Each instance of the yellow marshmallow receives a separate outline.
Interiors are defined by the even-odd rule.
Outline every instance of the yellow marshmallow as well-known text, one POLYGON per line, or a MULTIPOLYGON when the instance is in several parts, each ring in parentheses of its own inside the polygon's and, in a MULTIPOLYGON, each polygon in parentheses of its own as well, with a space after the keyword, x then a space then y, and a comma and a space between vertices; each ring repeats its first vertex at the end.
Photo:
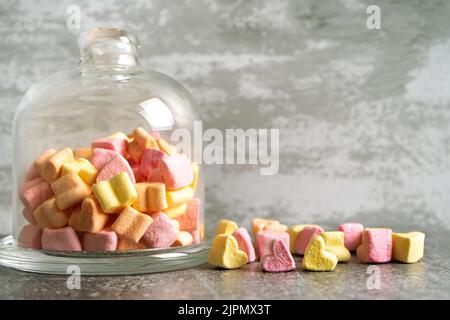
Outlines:
POLYGON ((349 250, 344 246, 344 233, 340 231, 334 231, 330 232, 324 232, 320 235, 324 238, 326 250, 331 252, 335 254, 339 262, 348 262, 351 258, 351 254, 349 250))
POLYGON ((277 220, 268 219, 262 218, 254 218, 252 221, 252 230, 254 237, 259 231, 263 231, 266 225, 271 225, 271 227, 275 227, 281 223, 277 220))
POLYGON ((154 182, 142 182, 135 185, 137 193, 137 198, 132 207, 142 212, 158 212, 162 210, 167 209, 168 206, 166 198, 166 191, 164 183, 154 182))
POLYGON ((191 187, 193 191, 195 191, 197 186, 199 174, 199 167, 196 162, 192 162, 191 165, 194 177, 193 182, 188 186, 191 187))
POLYGON ((168 207, 173 207, 187 202, 193 198, 194 194, 193 189, 189 187, 185 187, 175 190, 171 191, 167 191, 166 196, 168 207))
POLYGON ((213 265, 227 269, 235 269, 240 267, 248 262, 248 257, 246 253, 238 248, 238 244, 236 240, 232 235, 226 234, 218 234, 214 239, 212 243, 210 252, 208 258, 208 262, 213 265))
POLYGON ((62 176, 71 172, 78 174, 85 183, 90 186, 95 182, 97 174, 96 168, 87 160, 83 158, 80 158, 74 161, 66 163, 62 166, 62 176))
POLYGON ((99 182, 93 185, 93 191, 104 212, 111 213, 117 213, 127 206, 131 205, 137 197, 137 193, 135 187, 129 177, 127 173, 121 172, 108 180, 99 182))
POLYGON ((129 142, 133 141, 132 140, 132 138, 128 137, 125 133, 118 131, 120 132, 115 132, 108 136, 107 138, 116 139, 123 139, 128 141, 129 142))
POLYGON ((294 254, 295 253, 296 253, 295 247, 296 241, 301 232, 306 226, 310 226, 310 227, 314 226, 318 227, 317 225, 309 224, 298 224, 300 225, 295 225, 290 227, 287 232, 289 233, 290 248, 290 252, 294 254))
POLYGON ((160 149, 164 152, 169 155, 172 155, 176 153, 176 148, 172 145, 168 143, 165 139, 161 138, 160 138, 157 142, 160 149))
POLYGON ((234 221, 223 219, 218 222, 216 229, 216 235, 223 234, 229 234, 231 235, 237 228, 238 230, 238 226, 234 221))
POLYGON ((423 257, 424 251, 425 234, 421 232, 411 232, 407 233, 392 233, 392 258, 393 260, 405 263, 414 263, 419 261, 423 257))
POLYGON ((338 260, 335 254, 326 250, 325 241, 322 236, 318 235, 314 235, 310 241, 305 251, 302 263, 302 267, 307 270, 314 271, 330 271, 334 270, 338 262, 338 260))
POLYGON ((174 219, 182 215, 186 212, 187 208, 187 204, 185 203, 169 208, 163 210, 163 212, 169 216, 169 218, 174 219))

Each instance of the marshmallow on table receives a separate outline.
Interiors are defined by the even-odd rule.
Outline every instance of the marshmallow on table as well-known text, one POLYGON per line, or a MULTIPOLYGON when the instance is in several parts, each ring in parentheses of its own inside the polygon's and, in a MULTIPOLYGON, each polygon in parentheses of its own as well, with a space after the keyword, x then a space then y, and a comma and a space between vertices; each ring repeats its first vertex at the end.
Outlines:
POLYGON ((344 243, 346 248, 351 251, 356 251, 357 248, 361 245, 362 239, 362 235, 364 228, 362 224, 358 223, 344 223, 339 226, 338 230, 344 232, 344 243))
POLYGON ((47 151, 37 159, 35 160, 34 165, 39 173, 46 181, 50 183, 56 180, 60 177, 62 167, 65 163, 74 161, 73 151, 69 148, 64 148, 55 152, 51 151, 47 151))
POLYGON ((84 158, 85 159, 89 161, 91 161, 91 160, 93 156, 93 149, 89 147, 90 148, 81 148, 75 149, 73 152, 75 160, 76 159, 84 158))
POLYGON ((58 229, 45 229, 42 234, 42 247, 44 250, 55 251, 82 251, 82 247, 78 237, 76 233, 70 226, 58 229))
POLYGON ((90 186, 95 182, 97 174, 96 168, 87 160, 83 158, 80 158, 72 162, 65 163, 62 167, 62 176, 70 172, 74 172, 79 175, 86 184, 90 186))
POLYGON ((424 250, 425 234, 421 232, 411 232, 407 233, 392 233, 392 260, 405 263, 415 263, 423 258, 424 250))
POLYGON ((325 241, 321 235, 314 234, 309 242, 307 247, 302 261, 302 265, 303 269, 311 271, 330 271, 334 270, 338 262, 338 259, 335 254, 327 250, 326 249, 325 241))
POLYGON ((189 245, 193 243, 193 237, 189 232, 185 231, 180 231, 182 232, 179 232, 178 236, 172 246, 185 246, 189 245))
POLYGON ((141 212, 158 212, 167 208, 168 206, 166 198, 166 192, 165 185, 161 183, 155 182, 143 182, 135 184, 137 195, 135 202, 131 206, 141 212))
POLYGON ((295 245, 298 238, 302 230, 307 226, 314 226, 318 227, 317 225, 303 224, 298 224, 300 225, 295 225, 290 227, 287 231, 289 234, 290 248, 290 252, 293 254, 297 253, 296 252, 295 245))
POLYGON ((136 243, 123 238, 119 238, 117 247, 117 251, 124 251, 137 250, 141 250, 146 249, 146 245, 140 242, 136 243))
POLYGON ((239 249, 243 251, 247 254, 248 259, 248 263, 253 263, 256 259, 256 254, 254 246, 251 238, 248 232, 245 228, 242 227, 235 230, 232 235, 236 240, 238 244, 239 249))
POLYGON ((159 146, 160 149, 168 155, 172 155, 176 154, 176 148, 170 144, 164 139, 160 138, 157 142, 159 146))
POLYGON ((18 247, 37 249, 41 249, 42 247, 41 242, 41 238, 42 232, 39 226, 30 224, 29 225, 25 225, 20 232, 18 238, 18 247))
POLYGON ((145 233, 149 227, 154 223, 152 218, 149 215, 141 213, 134 209, 130 207, 126 207, 120 214, 113 224, 112 223, 111 229, 117 234, 119 238, 127 240, 134 243, 138 243, 145 233))
POLYGON ((115 138, 100 138, 102 139, 97 139, 92 142, 91 144, 91 148, 93 149, 98 148, 111 150, 116 152, 122 155, 124 155, 128 143, 127 139, 115 138))
POLYGON ((362 239, 362 243, 357 249, 357 255, 360 260, 365 263, 385 263, 391 261, 392 251, 392 230, 385 228, 366 228, 363 232, 362 239))
MULTIPOLYGON (((267 225, 271 225, 275 226, 276 225, 280 225, 280 222, 277 220, 268 219, 262 218, 254 218, 252 221, 252 230, 254 237, 259 231, 263 231, 265 226, 267 225)), ((272 231, 277 231, 275 230, 274 230, 272 231)), ((285 230, 284 230, 282 231, 287 231, 285 230)))
POLYGON ((160 159, 158 169, 161 180, 166 186, 166 189, 169 190, 179 189, 189 185, 193 182, 194 178, 190 161, 185 154, 175 154, 171 155, 166 155, 160 159))
POLYGON ((40 205, 33 213, 33 217, 36 222, 41 229, 49 228, 52 229, 60 228, 66 226, 70 215, 70 212, 59 209, 57 205, 55 197, 54 197, 47 200, 40 205))
POLYGON ((344 242, 344 233, 340 231, 334 231, 330 232, 324 232, 320 235, 324 238, 326 250, 331 252, 335 254, 339 262, 348 262, 351 258, 351 254, 349 250, 345 247, 344 242))
POLYGON ((303 255, 305 252, 307 246, 313 236, 314 235, 318 235, 325 231, 319 226, 305 226, 302 230, 296 241, 296 245, 295 246, 297 255, 298 254, 303 255))
POLYGON ((103 211, 109 213, 116 213, 120 211, 134 202, 137 197, 137 193, 134 185, 130 179, 127 173, 121 172, 107 181, 101 181, 93 185, 93 191, 102 208, 103 211))
POLYGON ((170 247, 176 240, 178 236, 179 232, 171 221, 171 219, 165 214, 161 212, 151 214, 153 222, 148 228, 142 237, 142 241, 151 248, 155 248, 170 247))
POLYGON ((193 198, 194 194, 193 189, 189 187, 185 187, 175 190, 171 191, 167 191, 167 195, 166 195, 168 207, 173 207, 185 203, 189 201, 193 198))
POLYGON ((175 219, 180 216, 184 215, 187 209, 187 205, 186 203, 182 203, 182 204, 162 210, 162 211, 172 219, 175 219))
POLYGON ((264 271, 271 272, 283 272, 295 270, 296 267, 294 259, 290 253, 288 245, 284 241, 275 239, 271 243, 271 254, 262 257, 261 262, 262 267, 264 271))
POLYGON ((233 221, 225 219, 221 219, 218 223, 216 227, 216 235, 221 234, 232 234, 237 228, 238 230, 238 225, 233 221))
POLYGON ((127 173, 130 179, 133 184, 136 182, 133 171, 128 162, 121 154, 117 154, 110 159, 102 168, 98 173, 96 180, 97 182, 102 181, 108 180, 116 175, 121 172, 127 173))
POLYGON ((269 231, 259 231, 256 235, 256 251, 259 258, 261 258, 265 256, 266 255, 271 254, 271 246, 272 240, 281 240, 285 242, 288 247, 289 245, 289 235, 287 232, 269 231))
POLYGON ((193 231, 199 229, 200 225, 200 207, 201 203, 200 199, 196 198, 192 198, 187 204, 187 208, 184 214, 177 217, 175 218, 179 221, 180 225, 180 230, 185 231, 193 231))
POLYGON ((73 211, 70 217, 68 223, 75 231, 94 233, 98 232, 104 229, 108 222, 109 218, 109 214, 103 212, 99 204, 95 198, 91 195, 83 200, 80 207, 73 211))
POLYGON ((83 250, 90 251, 115 251, 117 247, 118 243, 118 239, 116 233, 110 230, 103 230, 95 233, 91 233, 87 232, 83 234, 83 250))
POLYGON ((84 182, 79 175, 74 172, 70 172, 62 176, 51 184, 51 188, 54 193, 56 197, 56 204, 60 210, 64 210, 75 205, 79 203, 86 197, 90 195, 92 191, 91 187, 84 182))
POLYGON ((146 177, 150 175, 151 171, 154 170, 158 167, 159 163, 159 162, 164 155, 162 151, 154 149, 145 149, 143 152, 140 162, 139 169, 140 174, 146 177))
POLYGON ((243 251, 239 249, 238 244, 236 240, 232 235, 228 234, 219 234, 213 239, 211 247, 208 258, 208 262, 213 265, 223 268, 228 269, 235 269, 247 264, 248 260, 247 254, 243 251))
POLYGON ((34 211, 41 203, 47 200, 53 196, 53 193, 49 184, 45 180, 40 177, 25 182, 22 186, 19 191, 19 196, 26 209, 30 212, 34 211))

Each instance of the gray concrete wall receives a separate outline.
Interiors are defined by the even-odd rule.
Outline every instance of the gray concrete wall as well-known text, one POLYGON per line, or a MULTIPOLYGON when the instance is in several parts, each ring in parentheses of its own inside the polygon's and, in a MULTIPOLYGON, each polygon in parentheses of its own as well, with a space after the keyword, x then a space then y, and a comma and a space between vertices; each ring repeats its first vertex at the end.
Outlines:
POLYGON ((30 85, 56 71, 77 65, 79 57, 76 40, 80 32, 95 26, 119 26, 135 32, 142 42, 141 63, 146 67, 166 73, 180 80, 192 93, 198 103, 206 127, 280 128, 280 173, 274 176, 260 176, 258 168, 242 166, 213 166, 206 168, 208 222, 212 225, 218 217, 227 216, 247 224, 252 216, 275 216, 287 223, 304 222, 334 223, 355 219, 371 225, 395 225, 395 220, 407 220, 419 230, 435 224, 449 230, 450 182, 449 140, 450 136, 450 3, 439 1, 377 1, 381 8, 382 30, 369 30, 366 26, 366 7, 374 1, 347 0, 313 1, 235 1, 213 0, 191 1, 92 1, 0 1, 0 233, 8 232, 11 184, 10 170, 12 157, 11 122, 21 97, 30 85), (78 5, 81 10, 81 30, 69 30, 66 26, 68 5, 78 5))

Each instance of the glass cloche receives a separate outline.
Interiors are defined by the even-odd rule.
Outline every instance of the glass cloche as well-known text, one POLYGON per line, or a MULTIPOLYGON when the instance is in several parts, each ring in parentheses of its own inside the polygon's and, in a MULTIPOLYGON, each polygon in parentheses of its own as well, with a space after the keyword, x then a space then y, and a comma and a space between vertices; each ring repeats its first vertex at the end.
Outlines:
POLYGON ((82 274, 130 274, 156 272, 190 267, 206 262, 206 245, 204 239, 204 187, 202 169, 194 162, 193 147, 187 150, 182 147, 189 145, 172 137, 193 137, 194 121, 199 119, 189 92, 173 78, 158 72, 143 70, 138 61, 138 43, 134 36, 120 29, 96 28, 83 35, 79 42, 81 55, 80 64, 77 68, 57 73, 31 87, 25 95, 15 116, 13 127, 14 150, 13 159, 13 234, 3 239, 0 248, 0 264, 27 271, 47 273, 67 273, 68 266, 77 265, 82 274))

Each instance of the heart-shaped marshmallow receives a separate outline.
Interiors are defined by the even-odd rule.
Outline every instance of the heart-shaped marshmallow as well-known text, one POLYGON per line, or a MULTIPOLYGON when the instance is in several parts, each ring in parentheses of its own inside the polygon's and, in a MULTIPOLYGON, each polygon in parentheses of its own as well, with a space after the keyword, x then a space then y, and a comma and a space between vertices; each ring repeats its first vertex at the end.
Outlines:
POLYGON ((218 234, 214 239, 212 243, 210 252, 208 258, 208 262, 213 265, 223 268, 228 269, 235 269, 240 267, 248 262, 248 258, 247 254, 243 251, 239 249, 238 244, 236 240, 232 235, 228 234, 218 234))
POLYGON ((234 231, 232 235, 234 236, 238 243, 238 245, 239 249, 243 251, 247 254, 248 258, 248 263, 254 262, 256 259, 256 255, 254 246, 250 236, 248 232, 245 228, 241 227, 234 231))
POLYGON ((272 255, 267 255, 262 258, 261 263, 263 270, 270 272, 283 272, 295 270, 295 262, 290 252, 289 248, 285 242, 281 240, 273 240, 271 246, 272 255))
POLYGON ((315 234, 310 240, 305 252, 302 263, 302 267, 307 270, 314 271, 330 271, 334 270, 338 262, 336 255, 326 250, 325 242, 322 236, 315 234))

